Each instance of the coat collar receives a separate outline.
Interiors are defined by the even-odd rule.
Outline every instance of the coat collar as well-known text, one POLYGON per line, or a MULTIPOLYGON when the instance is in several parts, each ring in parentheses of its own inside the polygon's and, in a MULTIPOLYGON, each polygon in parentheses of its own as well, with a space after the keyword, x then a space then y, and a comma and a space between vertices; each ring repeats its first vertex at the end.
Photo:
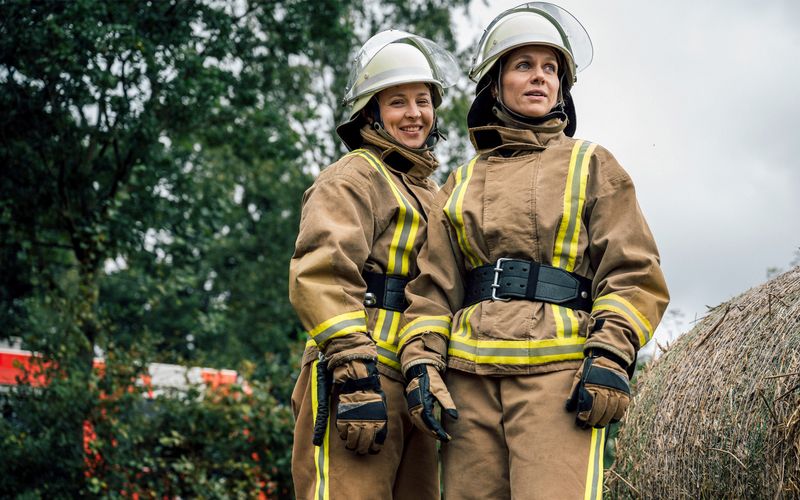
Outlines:
POLYGON ((377 149, 381 159, 390 169, 404 173, 415 179, 422 180, 429 177, 438 166, 438 161, 430 150, 413 150, 394 143, 382 137, 371 127, 365 126, 360 130, 365 146, 371 146, 377 149))
POLYGON ((522 128, 501 124, 495 124, 471 128, 469 132, 471 141, 477 152, 482 155, 498 150, 506 150, 512 155, 528 151, 536 151, 545 149, 552 143, 557 142, 564 137, 563 131, 567 123, 559 119, 553 119, 538 126, 528 126, 522 128))

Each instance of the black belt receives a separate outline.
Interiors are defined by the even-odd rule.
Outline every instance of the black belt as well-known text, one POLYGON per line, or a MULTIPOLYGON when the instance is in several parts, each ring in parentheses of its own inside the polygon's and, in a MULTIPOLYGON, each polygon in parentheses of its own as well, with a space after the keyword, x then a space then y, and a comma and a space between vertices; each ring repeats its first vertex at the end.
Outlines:
POLYGON ((592 307, 591 290, 592 281, 579 275, 551 266, 531 261, 519 259, 499 258, 496 263, 480 266, 470 271, 467 276, 464 303, 465 307, 488 299, 507 301, 513 299, 533 300, 557 304, 561 306, 590 312, 592 307))
POLYGON ((365 306, 385 309, 400 312, 404 312, 408 305, 405 299, 405 286, 411 280, 403 277, 364 271, 362 275, 366 282, 367 286, 367 291, 365 295, 364 302, 365 306))

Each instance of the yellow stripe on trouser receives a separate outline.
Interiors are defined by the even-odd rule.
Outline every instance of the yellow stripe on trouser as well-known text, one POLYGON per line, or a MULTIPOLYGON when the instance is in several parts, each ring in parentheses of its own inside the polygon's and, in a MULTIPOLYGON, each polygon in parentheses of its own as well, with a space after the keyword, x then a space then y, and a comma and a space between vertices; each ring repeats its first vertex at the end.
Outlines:
POLYGON ((602 499, 604 466, 603 462, 605 438, 605 428, 599 429, 593 427, 592 431, 590 452, 586 480, 586 487, 584 500, 598 500, 602 499))
MULTIPOLYGON (((579 139, 573 147, 570 160, 564 195, 563 212, 555 243, 552 265, 570 272, 574 271, 577 257, 577 252, 581 226, 580 221, 586 195, 586 187, 590 160, 596 145, 579 139)), ((578 320, 573 310, 556 305, 551 303, 557 329, 556 337, 570 337, 578 334, 578 320)))
MULTIPOLYGON (((330 435, 328 425, 326 422, 326 428, 323 442, 321 446, 315 446, 315 451, 314 458, 316 474, 315 479, 316 481, 314 490, 316 500, 329 500, 330 496, 329 471, 329 452, 330 446, 329 439, 330 435)), ((319 399, 318 396, 319 392, 318 381, 316 376, 319 360, 313 362, 311 369, 311 395, 312 421, 316 422, 319 399)))
POLYGON ((466 231, 466 226, 463 215, 463 203, 466 193, 478 156, 475 156, 467 165, 459 167, 456 171, 455 176, 455 186, 445 206, 444 211, 456 231, 459 246, 463 254, 473 267, 477 267, 483 264, 469 244, 466 231))
POLYGON ((640 343, 640 347, 644 346, 652 337, 653 331, 652 325, 643 314, 628 301, 622 297, 616 294, 609 294, 600 297, 593 302, 592 312, 604 310, 614 312, 624 317, 632 327, 636 333, 640 343))
POLYGON ((456 337, 451 337, 448 348, 448 356, 463 359, 478 364, 527 365, 539 365, 556 361, 571 360, 579 360, 583 358, 583 345, 587 339, 580 337, 561 339, 526 340, 512 341, 490 340, 478 340, 456 337))

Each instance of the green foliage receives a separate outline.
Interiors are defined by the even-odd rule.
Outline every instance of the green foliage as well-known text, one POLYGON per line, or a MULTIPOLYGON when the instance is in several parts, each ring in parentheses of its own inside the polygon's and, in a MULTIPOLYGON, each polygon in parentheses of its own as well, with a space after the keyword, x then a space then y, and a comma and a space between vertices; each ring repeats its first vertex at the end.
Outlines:
MULTIPOLYGON (((46 387, 18 389, 2 396, 5 419, 0 422, 0 454, 8 468, 0 479, 0 495, 15 494, 25 497, 121 496, 123 491, 195 497, 253 496, 262 478, 274 497, 291 496, 289 473, 291 423, 287 409, 303 335, 287 298, 286 273, 297 230, 301 195, 316 173, 344 151, 333 131, 344 110, 339 105, 353 51, 375 31, 392 27, 414 31, 454 48, 449 13, 466 0, 391 1, 203 1, 0 0, 0 229, 0 338, 20 337, 25 347, 40 352, 57 373, 46 387), (254 394, 220 398, 159 398, 144 404, 139 393, 127 391, 131 381, 151 361, 234 368, 246 373, 254 394), (82 437, 85 421, 92 421, 97 437, 91 446, 103 459, 87 477, 82 437), (93 374, 91 358, 99 351, 108 358, 104 376, 93 374)), ((464 96, 451 91, 452 112, 442 114, 443 127, 458 131, 448 143, 456 157, 462 150, 464 96)))
POLYGON ((122 359, 112 355, 103 373, 94 373, 89 382, 65 376, 63 370, 56 370, 46 390, 20 386, 0 399, 5 415, 0 422, 0 453, 4 458, 4 473, 0 478, 0 496, 7 497, 23 492, 36 498, 122 497, 134 494, 147 498, 158 496, 193 498, 257 498, 260 492, 270 498, 291 498, 291 480, 289 473, 292 419, 290 409, 272 396, 269 382, 253 382, 245 388, 237 386, 215 391, 194 387, 184 392, 165 393, 145 400, 146 387, 131 381, 140 380, 135 356, 125 355, 122 359))

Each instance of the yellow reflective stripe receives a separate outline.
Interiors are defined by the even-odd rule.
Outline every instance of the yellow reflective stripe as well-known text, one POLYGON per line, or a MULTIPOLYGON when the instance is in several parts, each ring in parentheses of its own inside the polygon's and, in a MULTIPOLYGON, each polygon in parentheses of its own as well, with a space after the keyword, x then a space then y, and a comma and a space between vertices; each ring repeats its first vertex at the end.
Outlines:
POLYGON ((645 316, 628 301, 622 297, 616 294, 610 294, 600 297, 593 302, 592 312, 605 310, 614 312, 624 317, 633 328, 639 339, 640 347, 644 346, 652 337, 653 333, 653 329, 650 323, 645 316))
POLYGON ((470 323, 470 319, 475 310, 480 303, 478 303, 466 308, 459 319, 458 326, 455 330, 452 335, 455 336, 470 338, 472 331, 470 323))
POLYGON ((397 339, 397 334, 399 327, 401 313, 383 309, 378 309, 375 327, 374 328, 373 337, 376 341, 380 340, 391 344, 395 344, 397 339))
POLYGON ((468 261, 469 261, 474 268, 483 264, 468 242, 463 214, 463 203, 466 193, 478 156, 475 156, 467 165, 463 165, 456 170, 455 175, 455 186, 445 206, 444 211, 450 221, 451 225, 455 228, 460 249, 468 261))
POLYGON ((385 365, 398 370, 402 369, 397 354, 398 347, 395 345, 381 341, 376 341, 378 360, 385 365))
POLYGON ((573 336, 578 334, 578 319, 575 313, 572 309, 559 306, 555 304, 550 304, 554 317, 556 325, 556 337, 561 338, 573 336))
MULTIPOLYGON (((329 425, 326 425, 325 435, 321 446, 315 446, 314 460, 315 464, 315 498, 319 500, 330 500, 329 473, 329 451, 330 447, 329 438, 329 425)), ((316 422, 319 397, 319 392, 318 383, 316 375, 319 361, 315 360, 312 364, 311 369, 311 396, 312 422, 316 422)))
POLYGON ((366 323, 366 315, 365 311, 361 310, 342 314, 324 321, 312 329, 309 334, 314 340, 317 346, 321 346, 330 340, 350 333, 363 332, 367 332, 366 323))
POLYGON ((398 351, 411 339, 426 332, 432 332, 440 334, 446 338, 450 338, 451 318, 447 316, 422 316, 414 320, 405 326, 400 332, 399 336, 398 351))
POLYGON ((398 204, 398 215, 389 251, 389 257, 387 265, 387 274, 406 276, 410 273, 410 256, 420 224, 420 214, 398 189, 389 172, 380 160, 372 153, 364 149, 358 149, 349 154, 362 157, 386 179, 398 204))
POLYGON ((592 432, 589 459, 587 471, 584 500, 602 500, 604 466, 603 461, 605 438, 605 428, 598 429, 593 427, 592 432))
POLYGON ((476 340, 452 337, 449 342, 448 355, 480 364, 536 365, 565 360, 579 360, 583 358, 583 345, 586 339, 582 337, 557 339, 506 341, 494 340, 476 340))
POLYGON ((400 364, 397 355, 397 347, 395 343, 401 315, 400 312, 378 309, 378 315, 373 334, 373 338, 376 344, 378 357, 379 362, 396 369, 400 370, 400 364))
POLYGON ((585 201, 586 187, 589 169, 588 165, 596 145, 579 139, 573 147, 569 165, 564 197, 564 204, 562 218, 557 235, 553 256, 552 265, 572 272, 575 267, 581 225, 580 221, 585 201))

